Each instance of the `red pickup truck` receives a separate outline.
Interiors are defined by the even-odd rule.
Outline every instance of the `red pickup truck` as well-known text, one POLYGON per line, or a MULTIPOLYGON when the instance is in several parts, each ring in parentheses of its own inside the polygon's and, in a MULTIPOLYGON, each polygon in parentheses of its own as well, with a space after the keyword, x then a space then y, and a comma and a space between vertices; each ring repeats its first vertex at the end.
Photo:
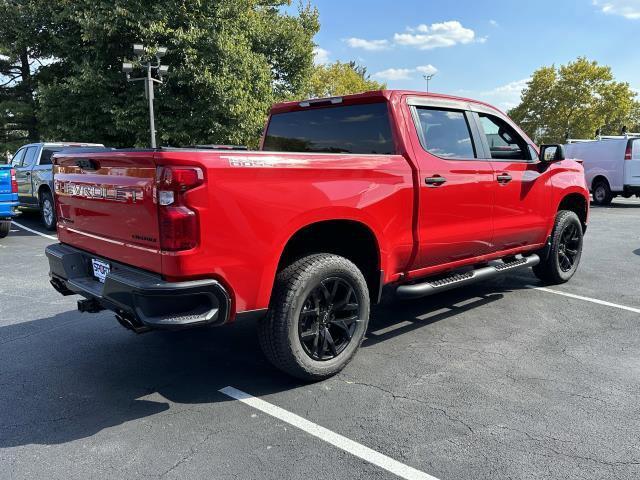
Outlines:
POLYGON ((402 91, 379 91, 341 97, 278 104, 272 107, 259 152, 216 148, 86 151, 60 153, 54 160, 59 242, 47 248, 52 286, 62 294, 81 294, 80 311, 112 310, 121 324, 136 332, 224 324, 256 316, 261 346, 269 360, 288 373, 307 380, 323 379, 341 370, 352 359, 366 332, 371 305, 379 301, 384 286, 403 298, 422 297, 529 266, 546 283, 561 283, 572 277, 579 263, 588 216, 589 194, 580 162, 565 159, 561 145, 536 146, 504 113, 482 102, 448 96, 402 91))

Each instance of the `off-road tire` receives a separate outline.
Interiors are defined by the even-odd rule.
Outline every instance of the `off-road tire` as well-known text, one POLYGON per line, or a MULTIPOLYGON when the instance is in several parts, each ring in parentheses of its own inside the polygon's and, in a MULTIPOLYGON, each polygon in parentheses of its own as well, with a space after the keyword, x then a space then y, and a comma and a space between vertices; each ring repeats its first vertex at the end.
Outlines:
POLYGON ((0 221, 0 238, 4 238, 8 235, 10 231, 11 221, 0 221))
POLYGON ((572 211, 563 210, 558 212, 551 237, 551 241, 546 258, 541 258, 541 262, 537 265, 533 267, 534 274, 541 280, 547 284, 559 284, 567 282, 575 273, 578 267, 581 258, 583 243, 583 232, 582 225, 577 215, 572 211), (578 238, 575 247, 570 249, 577 252, 574 257, 570 269, 563 268, 561 259, 563 255, 559 252, 562 248, 565 258, 567 253, 567 245, 563 245, 565 241, 562 236, 570 231, 566 229, 574 229, 575 233, 573 237, 578 238))
POLYGON ((40 194, 40 205, 41 219, 44 226, 47 230, 51 231, 56 230, 57 221, 54 201, 51 193, 47 189, 40 194))
POLYGON ((593 204, 600 206, 605 206, 610 205, 614 197, 608 182, 603 179, 599 179, 594 183, 592 188, 593 194, 593 204))
POLYGON ((366 281, 362 273, 351 261, 337 255, 320 253, 299 259, 279 272, 277 276, 268 314, 258 324, 259 343, 266 357, 274 366, 288 374, 306 381, 318 381, 331 377, 343 369, 355 355, 364 337, 368 324, 370 309, 370 299, 366 281), (315 360, 307 353, 299 336, 299 323, 303 307, 308 298, 322 281, 336 278, 345 281, 353 290, 353 294, 359 305, 359 314, 352 337, 341 352, 331 360, 315 360))

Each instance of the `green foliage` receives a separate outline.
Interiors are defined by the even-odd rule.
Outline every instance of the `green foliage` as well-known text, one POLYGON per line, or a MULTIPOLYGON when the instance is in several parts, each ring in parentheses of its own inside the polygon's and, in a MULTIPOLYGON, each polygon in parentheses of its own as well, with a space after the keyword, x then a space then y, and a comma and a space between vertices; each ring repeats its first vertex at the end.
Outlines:
POLYGON ((635 129, 640 123, 640 104, 628 83, 616 82, 610 68, 581 57, 575 61, 559 67, 542 67, 535 72, 522 93, 520 104, 508 113, 532 138, 541 143, 552 143, 563 142, 567 133, 573 138, 593 138, 597 129, 601 129, 602 134, 619 134, 623 125, 635 129))
MULTIPOLYGON (((270 103, 294 96, 301 96, 313 68, 313 38, 319 28, 317 11, 309 5, 300 5, 298 15, 285 14, 281 7, 289 2, 285 0, 155 0, 57 0, 44 29, 48 33, 47 52, 58 60, 40 69, 42 80, 37 89, 39 128, 46 139, 102 142, 114 146, 147 146, 149 134, 147 106, 142 83, 127 83, 121 69, 122 60, 133 57, 132 44, 138 42, 151 46, 165 45, 170 51, 163 61, 171 69, 165 85, 156 90, 156 125, 159 145, 189 145, 207 143, 230 143, 256 145, 270 103)), ((34 0, 14 0, 21 4, 38 3, 34 0)))
POLYGON ((343 63, 338 61, 330 64, 316 66, 310 79, 308 88, 305 96, 308 98, 319 98, 331 96, 336 96, 375 90, 381 90, 386 88, 386 84, 377 82, 370 79, 365 67, 358 66, 355 62, 343 63))
POLYGON ((51 31, 51 13, 53 5, 45 1, 32 1, 0 0, 0 74, 0 157, 4 157, 5 153, 15 151, 17 147, 27 142, 39 140, 40 135, 37 114, 37 89, 41 79, 40 71, 41 63, 50 53, 48 49, 51 31))

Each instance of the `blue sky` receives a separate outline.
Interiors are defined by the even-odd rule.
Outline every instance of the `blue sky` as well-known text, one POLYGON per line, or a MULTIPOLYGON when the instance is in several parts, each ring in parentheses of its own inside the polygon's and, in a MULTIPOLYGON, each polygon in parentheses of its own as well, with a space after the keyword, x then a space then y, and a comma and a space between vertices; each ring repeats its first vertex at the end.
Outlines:
POLYGON ((612 67, 615 79, 628 82, 640 92, 640 51, 637 46, 640 35, 640 0, 494 0, 490 1, 454 0, 311 0, 320 12, 321 29, 317 37, 317 62, 355 60, 366 67, 375 79, 386 81, 389 88, 426 89, 423 73, 438 70, 430 86, 431 91, 468 96, 484 100, 506 109, 518 103, 520 90, 533 71, 543 65, 562 64, 582 55, 612 67))

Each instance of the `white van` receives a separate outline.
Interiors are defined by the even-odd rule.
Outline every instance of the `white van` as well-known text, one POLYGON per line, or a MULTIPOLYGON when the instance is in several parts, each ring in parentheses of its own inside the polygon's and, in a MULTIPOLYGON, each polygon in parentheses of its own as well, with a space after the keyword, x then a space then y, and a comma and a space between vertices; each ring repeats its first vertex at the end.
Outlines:
POLYGON ((593 200, 596 205, 609 205, 614 197, 621 196, 628 198, 634 195, 640 197, 640 134, 629 134, 621 136, 600 137, 596 140, 571 140, 564 146, 566 157, 583 160, 586 179, 593 196, 593 200))

